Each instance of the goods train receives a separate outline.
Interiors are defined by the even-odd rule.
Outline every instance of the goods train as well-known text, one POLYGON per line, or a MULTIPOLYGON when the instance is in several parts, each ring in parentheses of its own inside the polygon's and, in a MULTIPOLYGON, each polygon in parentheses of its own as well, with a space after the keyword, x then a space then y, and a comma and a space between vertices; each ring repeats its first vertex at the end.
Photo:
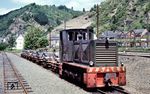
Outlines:
POLYGON ((51 59, 45 63, 46 64, 52 66, 51 68, 56 69, 58 72, 61 78, 67 78, 72 79, 77 82, 81 83, 87 87, 85 88, 95 88, 107 86, 121 86, 126 85, 126 69, 124 65, 118 63, 118 56, 117 43, 113 41, 109 41, 106 39, 100 39, 94 40, 94 34, 93 29, 88 28, 86 29, 68 29, 60 31, 60 37, 59 52, 59 56, 60 60, 56 61, 51 59), (54 67, 57 65, 58 68, 54 67))

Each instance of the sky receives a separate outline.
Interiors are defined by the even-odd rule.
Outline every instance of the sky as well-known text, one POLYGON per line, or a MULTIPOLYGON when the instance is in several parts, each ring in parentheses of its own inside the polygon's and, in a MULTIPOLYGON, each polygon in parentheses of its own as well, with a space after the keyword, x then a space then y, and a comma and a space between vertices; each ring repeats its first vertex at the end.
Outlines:
POLYGON ((0 15, 5 14, 12 10, 18 9, 22 7, 31 3, 35 3, 39 5, 51 5, 55 4, 57 6, 61 5, 65 5, 69 8, 73 7, 74 10, 80 10, 82 11, 84 7, 87 11, 88 10, 95 4, 100 4, 101 1, 105 1, 103 0, 0 0, 0 15))

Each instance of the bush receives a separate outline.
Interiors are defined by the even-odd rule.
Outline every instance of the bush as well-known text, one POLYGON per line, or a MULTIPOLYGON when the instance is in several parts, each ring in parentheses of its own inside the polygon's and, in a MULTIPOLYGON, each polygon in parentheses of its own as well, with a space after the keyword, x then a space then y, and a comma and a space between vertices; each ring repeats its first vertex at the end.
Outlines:
POLYGON ((68 11, 69 9, 64 5, 61 5, 57 7, 59 8, 57 9, 64 10, 68 11))
POLYGON ((5 43, 0 43, 0 51, 2 51, 6 49, 8 45, 5 43))
POLYGON ((47 39, 43 37, 44 32, 39 29, 40 28, 36 28, 32 26, 30 27, 28 27, 27 30, 27 34, 25 36, 25 43, 24 48, 27 49, 34 49, 46 47, 48 44, 48 40, 47 39))

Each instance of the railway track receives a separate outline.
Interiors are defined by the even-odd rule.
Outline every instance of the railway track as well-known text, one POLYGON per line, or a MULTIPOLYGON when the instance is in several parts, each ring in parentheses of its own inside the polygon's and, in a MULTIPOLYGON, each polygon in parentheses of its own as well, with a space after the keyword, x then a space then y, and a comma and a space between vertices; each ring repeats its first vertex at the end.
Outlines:
MULTIPOLYGON (((116 87, 111 87, 105 88, 106 87, 97 89, 97 92, 101 94, 130 94, 128 91, 123 89, 124 88, 116 87)), ((97 94, 97 93, 96 92, 96 94, 97 94)))
POLYGON ((2 54, 3 58, 3 68, 4 84, 4 94, 30 94, 28 93, 32 92, 31 88, 28 84, 26 80, 24 79, 16 68, 12 63, 8 57, 7 54, 3 52, 2 54))
POLYGON ((141 57, 150 58, 150 55, 146 55, 134 54, 119 54, 119 56, 134 56, 141 57))

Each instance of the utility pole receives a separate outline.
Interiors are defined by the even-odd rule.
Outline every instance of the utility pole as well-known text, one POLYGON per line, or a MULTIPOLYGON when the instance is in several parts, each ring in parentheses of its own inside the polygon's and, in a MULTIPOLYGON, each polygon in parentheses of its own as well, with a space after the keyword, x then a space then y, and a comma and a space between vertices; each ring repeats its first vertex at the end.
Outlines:
POLYGON ((49 34, 48 38, 49 36, 49 48, 51 48, 51 33, 53 29, 53 28, 54 27, 50 26, 47 31, 48 31, 48 36, 49 34))
POLYGON ((51 48, 51 31, 47 31, 49 32, 48 36, 49 34, 49 41, 48 39, 49 43, 49 48, 51 48))
POLYGON ((97 30, 96 35, 98 39, 99 33, 99 5, 97 4, 96 14, 96 18, 97 22, 96 21, 97 30))
POLYGON ((64 21, 64 29, 66 29, 66 18, 64 21))

